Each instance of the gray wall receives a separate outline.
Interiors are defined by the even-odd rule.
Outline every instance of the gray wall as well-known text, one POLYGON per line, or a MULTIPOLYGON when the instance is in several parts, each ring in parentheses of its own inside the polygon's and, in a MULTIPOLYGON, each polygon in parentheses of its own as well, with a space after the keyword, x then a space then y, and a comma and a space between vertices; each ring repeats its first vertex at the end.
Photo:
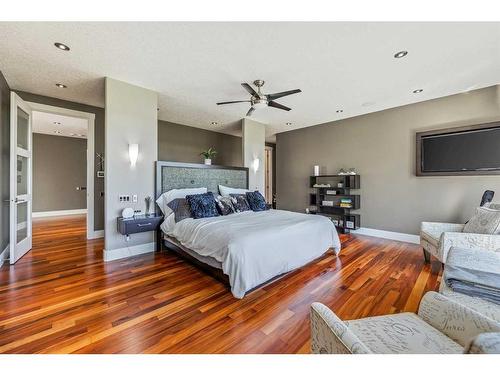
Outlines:
MULTIPOLYGON (((104 145, 105 141, 104 124, 104 108, 101 108, 73 102, 63 100, 30 93, 17 91, 17 93, 23 100, 79 111, 95 114, 95 152, 104 155, 104 145)), ((98 168, 98 159, 95 157, 94 190, 94 230, 100 230, 104 229, 104 178, 97 178, 96 175, 98 168)))
POLYGON ((361 226, 365 227, 407 233, 418 234, 420 221, 437 221, 464 222, 472 215, 485 189, 497 191, 496 201, 500 200, 500 176, 415 177, 415 133, 419 131, 498 121, 500 117, 499 85, 488 88, 391 109, 343 120, 283 133, 277 134, 277 197, 278 207, 303 212, 308 205, 308 178, 312 174, 314 165, 319 164, 329 173, 336 173, 339 168, 355 167, 361 176, 361 226))
POLYGON ((105 261, 111 260, 117 257, 129 256, 141 252, 154 251, 154 232, 148 232, 133 234, 128 242, 126 237, 117 232, 116 219, 125 207, 145 210, 145 196, 154 197, 155 189, 155 162, 158 158, 157 148, 158 142, 157 93, 150 90, 107 77, 105 83, 106 150, 107 150, 105 183, 106 187, 106 194, 105 215, 106 219, 105 232, 105 246, 104 257, 105 261), (139 156, 135 166, 131 166, 128 157, 128 144, 139 144, 139 156), (138 202, 118 202, 120 194, 138 195, 138 202))
POLYGON ((212 162, 219 165, 234 166, 242 166, 242 138, 188 126, 162 121, 158 121, 158 160, 199 163, 203 163, 203 158, 199 153, 213 146, 219 153, 212 162))
POLYGON ((33 133, 33 212, 80 209, 86 209, 86 190, 76 190, 76 186, 86 186, 86 158, 87 140, 76 138, 33 133))
POLYGON ((0 253, 5 249, 9 241, 9 203, 4 201, 9 199, 9 192, 10 188, 9 179, 9 166, 10 130, 10 89, 3 75, 0 70, 0 151, 1 155, 0 170, 0 253))

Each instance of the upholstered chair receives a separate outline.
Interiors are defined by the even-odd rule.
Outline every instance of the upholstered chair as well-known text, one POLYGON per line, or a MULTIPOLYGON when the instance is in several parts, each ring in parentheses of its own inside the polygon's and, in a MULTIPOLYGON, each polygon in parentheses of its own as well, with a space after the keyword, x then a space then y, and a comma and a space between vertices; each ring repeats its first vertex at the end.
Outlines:
POLYGON ((311 307, 311 352, 318 354, 363 354, 374 353, 378 354, 447 353, 465 353, 492 352, 499 353, 500 324, 491 319, 436 292, 427 292, 420 303, 418 314, 408 313, 403 313, 365 318, 356 320, 342 321, 327 307, 320 303, 313 303, 311 307), (495 332, 495 335, 480 335, 495 332))
POLYGON ((457 247, 470 249, 479 248, 487 250, 500 251, 500 235, 495 235, 472 233, 463 233, 464 224, 443 223, 433 222, 421 222, 420 242, 423 248, 425 262, 430 262, 430 255, 435 256, 442 264, 446 263, 448 253, 451 247, 457 247))

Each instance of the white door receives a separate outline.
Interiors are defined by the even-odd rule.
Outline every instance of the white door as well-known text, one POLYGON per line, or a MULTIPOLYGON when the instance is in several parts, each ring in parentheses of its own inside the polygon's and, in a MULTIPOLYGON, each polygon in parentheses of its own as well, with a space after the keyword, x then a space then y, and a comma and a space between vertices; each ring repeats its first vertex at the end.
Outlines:
POLYGON ((10 263, 13 264, 32 248, 32 222, 31 218, 32 212, 32 132, 31 109, 18 95, 12 92, 11 94, 10 139, 10 263))

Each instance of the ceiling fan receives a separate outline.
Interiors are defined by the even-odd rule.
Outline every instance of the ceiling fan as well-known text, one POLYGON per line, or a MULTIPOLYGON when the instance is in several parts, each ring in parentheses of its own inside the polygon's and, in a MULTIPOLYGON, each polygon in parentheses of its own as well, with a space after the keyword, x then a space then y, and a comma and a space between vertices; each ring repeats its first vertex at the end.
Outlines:
POLYGON ((268 106, 271 107, 288 111, 292 109, 274 101, 276 99, 286 96, 301 92, 300 89, 291 90, 277 93, 269 94, 265 94, 261 93, 261 87, 264 85, 265 81, 261 80, 256 80, 252 83, 258 88, 256 92, 248 83, 243 83, 241 84, 243 87, 251 96, 250 100, 244 100, 223 102, 215 103, 219 105, 248 102, 252 104, 246 115, 246 116, 250 116, 254 112, 256 108, 260 108, 268 106))

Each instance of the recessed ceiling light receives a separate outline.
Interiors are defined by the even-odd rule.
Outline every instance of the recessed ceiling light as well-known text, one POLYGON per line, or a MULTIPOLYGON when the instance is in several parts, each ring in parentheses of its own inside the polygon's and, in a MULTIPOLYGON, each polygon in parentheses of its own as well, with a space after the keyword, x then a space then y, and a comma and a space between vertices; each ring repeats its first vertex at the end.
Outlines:
POLYGON ((423 89, 417 89, 412 92, 414 93, 419 93, 423 92, 423 89))
POLYGON ((61 132, 56 130, 56 131, 53 132, 56 134, 61 134, 61 132))
POLYGON ((342 113, 343 111, 344 110, 340 109, 335 112, 337 113, 342 113))
POLYGON ((85 135, 81 134, 77 134, 77 136, 81 137, 85 137, 85 135))
POLYGON ((290 122, 286 122, 286 123, 287 126, 291 126, 293 124, 290 122))
POLYGON ((56 121, 54 121, 53 124, 56 125, 61 125, 61 123, 56 121))
POLYGON ((212 120, 211 125, 214 126, 218 125, 218 122, 213 121, 212 120))
POLYGON ((401 51, 397 52, 394 56, 394 58, 401 58, 405 57, 408 53, 407 51, 401 51))
POLYGON ((56 83, 56 86, 59 88, 67 88, 67 86, 63 84, 59 83, 56 83))
POLYGON ((62 43, 58 42, 54 43, 54 45, 59 49, 66 51, 70 51, 70 48, 66 45, 62 43))
POLYGON ((70 133, 70 136, 76 136, 78 134, 72 133, 70 133))

